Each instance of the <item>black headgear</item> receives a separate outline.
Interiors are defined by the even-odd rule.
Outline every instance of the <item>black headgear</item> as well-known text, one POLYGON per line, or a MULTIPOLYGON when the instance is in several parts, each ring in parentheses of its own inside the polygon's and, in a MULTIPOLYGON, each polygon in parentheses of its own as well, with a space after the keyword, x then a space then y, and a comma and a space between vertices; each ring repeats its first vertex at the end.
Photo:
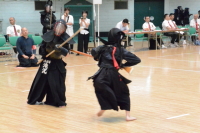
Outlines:
POLYGON ((189 8, 185 8, 185 13, 189 13, 189 8))
POLYGON ((57 20, 54 25, 54 29, 53 29, 55 33, 56 36, 59 36, 65 32, 67 28, 66 22, 62 19, 58 20, 57 20))
POLYGON ((49 5, 50 6, 54 5, 52 4, 54 3, 50 0, 48 0, 46 3, 45 7, 49 5))
POLYGON ((50 12, 52 4, 53 4, 52 1, 48 0, 45 5, 45 10, 46 12, 50 12))
POLYGON ((116 28, 112 28, 109 32, 108 37, 108 43, 111 45, 116 45, 117 43, 117 46, 121 45, 121 41, 124 37, 125 36, 124 31, 123 33, 120 29, 116 28))
POLYGON ((99 37, 100 41, 101 41, 106 45, 112 45, 119 48, 119 53, 120 61, 119 66, 123 65, 122 64, 122 57, 121 46, 121 42, 124 37, 125 37, 125 33, 120 30, 121 29, 116 28, 112 28, 109 32, 108 37, 108 42, 99 37))
POLYGON ((182 10, 182 6, 178 6, 177 9, 182 10))

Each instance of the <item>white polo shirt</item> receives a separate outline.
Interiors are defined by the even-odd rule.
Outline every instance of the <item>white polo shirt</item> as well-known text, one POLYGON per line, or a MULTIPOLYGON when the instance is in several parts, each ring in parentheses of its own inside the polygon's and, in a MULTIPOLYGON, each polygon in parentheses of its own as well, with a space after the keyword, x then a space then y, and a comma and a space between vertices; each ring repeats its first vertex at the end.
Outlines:
POLYGON ((22 36, 21 35, 21 26, 15 24, 15 25, 11 25, 7 27, 6 34, 10 34, 10 36, 16 36, 15 34, 14 27, 12 26, 16 26, 15 27, 17 34, 17 36, 22 36))
POLYGON ((123 27, 122 21, 121 21, 117 23, 116 28, 120 29, 121 31, 128 30, 129 30, 128 24, 126 27, 123 27))
POLYGON ((68 15, 66 18, 64 17, 64 15, 61 16, 61 19, 65 20, 66 23, 72 23, 72 25, 67 25, 68 28, 73 28, 73 24, 74 24, 74 19, 72 15, 68 15), (65 19, 64 18, 65 18, 65 19))
POLYGON ((163 30, 165 31, 169 30, 166 28, 171 28, 170 24, 169 26, 169 21, 168 20, 164 20, 162 24, 163 30))
POLYGON ((152 31, 156 29, 155 25, 151 22, 145 22, 142 26, 143 30, 147 28, 149 28, 150 25, 150 30, 152 31))
MULTIPOLYGON (((190 26, 196 28, 196 22, 193 18, 190 22, 190 26)), ((200 24, 200 19, 197 19, 198 29, 200 24)))
MULTIPOLYGON (((90 27, 86 27, 85 23, 80 20, 82 19, 79 19, 79 24, 83 23, 81 24, 83 25, 79 28, 88 28, 90 27)), ((81 29, 80 34, 87 34, 90 33, 86 30, 82 30, 81 29)), ((86 24, 90 24, 90 19, 86 18, 87 19, 84 19, 86 23, 86 24)))

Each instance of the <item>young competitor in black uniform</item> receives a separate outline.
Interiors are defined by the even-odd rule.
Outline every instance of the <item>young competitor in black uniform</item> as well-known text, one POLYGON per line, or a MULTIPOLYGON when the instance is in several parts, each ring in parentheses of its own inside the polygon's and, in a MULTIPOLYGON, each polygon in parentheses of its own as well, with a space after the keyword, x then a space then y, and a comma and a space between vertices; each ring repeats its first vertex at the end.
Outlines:
MULTIPOLYGON (((64 45, 66 48, 62 48, 64 47, 58 48, 59 45, 69 38, 69 35, 65 32, 67 27, 67 26, 64 20, 58 20, 56 22, 53 30, 48 32, 42 36, 43 40, 42 45, 41 45, 39 50, 39 54, 42 55, 43 61, 40 65, 40 67, 32 84, 28 97, 28 101, 27 103, 32 105, 40 103, 42 103, 42 101, 46 94, 46 99, 45 104, 50 105, 52 105, 58 107, 62 106, 66 106, 65 100, 66 102, 65 91, 66 89, 65 84, 66 70, 65 68, 66 64, 62 59, 61 55, 65 56, 69 53, 68 52, 67 48, 69 47, 68 44, 64 45), (52 51, 55 50, 57 51, 55 52, 48 57, 45 56, 52 51)), ((67 43, 71 44, 74 44, 74 40, 71 40, 67 43)))
POLYGON ((135 65, 141 62, 141 60, 135 55, 131 53, 125 49, 121 47, 121 43, 122 39, 125 35, 122 31, 116 28, 114 28, 110 30, 108 37, 108 42, 104 41, 105 40, 99 39, 106 45, 103 45, 93 49, 91 53, 94 58, 94 60, 98 61, 98 66, 101 68, 91 77, 89 77, 89 79, 93 79, 94 83, 95 92, 99 103, 101 107, 101 109, 98 113, 97 115, 100 116, 106 111, 104 110, 108 110, 112 109, 118 111, 118 106, 119 106, 121 110, 125 110, 126 112, 126 120, 129 121, 137 119, 135 118, 130 116, 130 103, 129 90, 127 84, 131 82, 131 81, 122 76, 118 71, 121 68, 135 65), (126 64, 122 64, 122 60, 126 60, 126 64))

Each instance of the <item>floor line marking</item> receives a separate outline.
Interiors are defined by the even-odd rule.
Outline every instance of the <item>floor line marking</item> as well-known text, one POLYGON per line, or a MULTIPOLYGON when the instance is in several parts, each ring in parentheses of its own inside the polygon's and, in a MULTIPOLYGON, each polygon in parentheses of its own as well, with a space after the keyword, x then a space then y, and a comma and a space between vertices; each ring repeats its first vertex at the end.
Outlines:
POLYGON ((180 115, 172 117, 166 118, 167 119, 172 119, 181 117, 186 116, 191 114, 183 114, 181 115, 180 115))
MULTIPOLYGON (((189 54, 200 53, 198 52, 195 52, 191 53, 185 53, 177 54, 169 55, 159 56, 155 56, 158 57, 164 57, 177 55, 189 54)), ((149 58, 151 58, 150 56, 149 58)))
POLYGON ((66 67, 71 67, 82 66, 93 65, 97 65, 97 63, 93 63, 95 64, 88 64, 78 65, 68 66, 66 67))
POLYGON ((21 91, 24 92, 31 91, 29 90, 23 90, 25 91, 21 91))
POLYGON ((21 72, 34 71, 38 69, 33 69, 35 70, 30 70, 20 71, 8 72, 0 73, 1 74, 5 74, 14 73, 21 72))
MULTIPOLYGON (((31 69, 33 70, 28 70, 20 71, 8 72, 0 73, 1 74, 7 74, 14 73, 21 72, 34 71, 39 69, 31 69)), ((85 66, 90 65, 97 65, 97 63, 93 63, 95 64, 87 64, 79 65, 67 66, 67 68, 70 67, 85 66)))
POLYGON ((184 71, 193 72, 200 72, 200 71, 191 70, 181 69, 167 68, 162 67, 158 67, 144 66, 138 65, 138 67, 142 67, 153 68, 165 69, 174 70, 184 71))
POLYGON ((170 59, 159 58, 153 57, 148 57, 151 59, 158 59, 167 60, 180 61, 193 62, 200 62, 200 61, 194 61, 182 60, 170 59))

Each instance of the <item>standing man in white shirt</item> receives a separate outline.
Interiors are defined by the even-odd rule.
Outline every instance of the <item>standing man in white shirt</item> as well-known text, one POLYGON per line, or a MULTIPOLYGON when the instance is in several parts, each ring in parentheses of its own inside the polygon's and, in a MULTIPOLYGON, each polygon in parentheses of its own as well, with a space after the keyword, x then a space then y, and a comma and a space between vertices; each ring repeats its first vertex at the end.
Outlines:
MULTIPOLYGON (((15 24, 15 18, 14 17, 10 17, 9 20, 9 21, 11 25, 7 27, 6 34, 7 34, 7 38, 14 36, 21 36, 21 26, 15 24)), ((13 48, 14 52, 17 53, 17 49, 15 48, 13 48)))
MULTIPOLYGON (((171 38, 171 42, 170 46, 173 47, 179 46, 178 45, 179 41, 179 37, 178 33, 174 32, 165 32, 164 35, 172 37, 171 38)), ((164 20, 162 24, 163 30, 164 31, 174 30, 177 28, 175 28, 171 25, 169 21, 170 21, 170 18, 168 14, 165 14, 164 16, 164 20)))
MULTIPOLYGON (((199 33, 200 31, 199 32, 200 28, 200 19, 198 19, 199 15, 198 14, 194 14, 194 20, 193 18, 190 22, 190 26, 196 29, 196 32, 199 33)), ((193 43, 196 37, 194 36, 192 36, 192 39, 193 43)))
MULTIPOLYGON (((173 21, 174 19, 174 14, 172 13, 170 13, 169 18, 170 16, 170 21, 169 21, 171 26, 175 29, 179 29, 178 26, 177 26, 175 21, 173 21)), ((181 32, 177 32, 179 35, 181 39, 182 37, 183 35, 184 37, 183 44, 186 44, 186 36, 184 32, 182 30, 181 32)))
MULTIPOLYGON (((74 33, 73 28, 74 20, 73 16, 69 14, 70 12, 70 8, 65 8, 64 11, 64 15, 62 15, 61 19, 63 19, 66 23, 67 27, 66 32, 69 36, 72 36, 74 33)), ((70 44, 70 49, 73 49, 73 44, 70 44)), ((70 53, 73 54, 73 52, 70 53)))
MULTIPOLYGON (((124 20, 117 23, 116 28, 117 28, 124 32, 124 33, 128 33, 129 31, 129 25, 128 27, 129 23, 129 20, 128 19, 124 19, 124 20)), ((128 45, 131 46, 132 46, 130 42, 131 42, 131 38, 129 36, 128 38, 128 45)), ((127 42, 125 42, 124 47, 125 49, 127 46, 127 42)))
MULTIPOLYGON (((156 29, 155 25, 151 22, 150 21, 150 17, 149 16, 145 16, 144 21, 145 19, 145 22, 142 26, 143 30, 146 31, 154 31, 156 29)), ((166 47, 165 47, 163 42, 162 39, 161 40, 159 36, 157 36, 157 41, 161 46, 162 44, 162 48, 168 48, 166 47)), ((149 39, 150 43, 150 47, 151 47, 151 42, 154 42, 154 39, 151 38, 149 39)), ((148 34, 144 34, 145 37, 148 37, 148 34)), ((157 44, 152 44, 152 45, 156 45, 157 44)))

